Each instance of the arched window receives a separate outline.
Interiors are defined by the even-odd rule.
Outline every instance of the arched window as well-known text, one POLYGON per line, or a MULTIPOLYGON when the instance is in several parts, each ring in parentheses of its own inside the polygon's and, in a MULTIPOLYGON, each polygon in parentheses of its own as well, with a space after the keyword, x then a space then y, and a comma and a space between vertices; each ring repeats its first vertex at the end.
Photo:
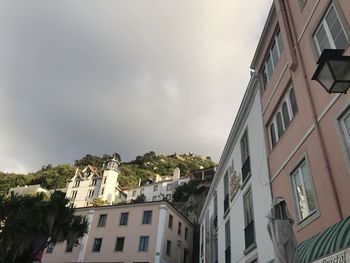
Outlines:
POLYGON ((278 137, 282 137, 280 136, 282 135, 284 130, 283 128, 282 117, 280 112, 279 111, 276 118, 277 122, 277 125, 278 137))
POLYGON ((285 128, 286 130, 289 125, 290 121, 290 120, 287 104, 287 102, 283 102, 282 107, 282 111, 283 119, 285 128))
POLYGON ((270 126, 270 137, 272 146, 273 148, 276 144, 276 137, 274 124, 272 123, 270 126))
POLYGON ((294 90, 292 87, 289 93, 289 95, 290 103, 292 108, 293 116, 297 113, 298 110, 295 96, 294 90))

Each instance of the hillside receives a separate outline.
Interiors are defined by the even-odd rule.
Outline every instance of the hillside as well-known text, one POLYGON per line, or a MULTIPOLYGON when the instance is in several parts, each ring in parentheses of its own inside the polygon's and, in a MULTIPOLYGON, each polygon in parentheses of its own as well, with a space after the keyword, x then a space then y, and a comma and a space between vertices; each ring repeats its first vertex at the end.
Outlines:
MULTIPOLYGON (((144 180, 158 174, 162 176, 172 175, 174 168, 179 167, 182 175, 188 175, 190 171, 201 167, 208 168, 216 165, 210 157, 197 155, 191 153, 166 155, 158 155, 152 151, 140 156, 138 156, 133 160, 129 162, 121 162, 119 180, 121 186, 128 187, 136 186, 139 180, 144 180)), ((75 161, 74 166, 69 164, 60 164, 55 166, 49 165, 44 166, 38 171, 26 175, 22 174, 6 173, 0 172, 0 193, 7 193, 9 189, 13 187, 34 184, 40 184, 47 189, 62 188, 66 186, 66 181, 71 178, 74 174, 76 167, 82 168, 89 164, 94 166, 101 170, 104 163, 111 158, 111 155, 105 154, 101 156, 88 155, 75 161)), ((117 152, 113 154, 117 159, 121 160, 120 156, 117 152)))

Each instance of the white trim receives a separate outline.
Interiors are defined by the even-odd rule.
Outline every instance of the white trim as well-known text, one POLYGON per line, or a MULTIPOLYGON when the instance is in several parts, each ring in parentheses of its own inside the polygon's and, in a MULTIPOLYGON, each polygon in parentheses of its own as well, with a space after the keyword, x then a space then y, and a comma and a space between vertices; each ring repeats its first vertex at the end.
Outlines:
POLYGON ((325 108, 320 114, 317 118, 317 120, 319 123, 322 119, 330 109, 335 103, 341 95, 340 93, 338 94, 337 94, 333 97, 329 103, 325 108))
POLYGON ((274 181, 279 174, 289 161, 294 155, 301 146, 305 141, 311 133, 315 128, 315 124, 312 124, 310 128, 308 130, 304 135, 297 145, 294 149, 282 164, 281 166, 274 175, 271 179, 271 184, 274 181))
POLYGON ((283 70, 273 90, 270 96, 266 105, 263 110, 263 114, 265 114, 265 112, 271 101, 273 96, 274 96, 275 91, 276 93, 277 88, 281 81, 288 67, 288 62, 283 69, 283 70))
POLYGON ((320 1, 321 0, 317 0, 317 1, 312 10, 303 28, 302 29, 301 33, 297 40, 297 42, 301 42, 300 41, 305 32, 307 27, 309 24, 311 20, 314 15, 316 9, 320 1))

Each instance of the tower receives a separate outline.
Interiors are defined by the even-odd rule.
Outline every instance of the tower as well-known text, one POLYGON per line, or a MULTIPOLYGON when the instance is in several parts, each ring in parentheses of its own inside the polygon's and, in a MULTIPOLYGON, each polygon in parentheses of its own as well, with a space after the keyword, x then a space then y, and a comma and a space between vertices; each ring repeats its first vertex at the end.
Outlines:
POLYGON ((106 164, 104 168, 100 190, 99 195, 101 199, 107 202, 107 204, 111 204, 115 202, 116 194, 116 188, 118 185, 118 176, 120 172, 119 168, 120 162, 113 155, 113 158, 109 160, 106 164))

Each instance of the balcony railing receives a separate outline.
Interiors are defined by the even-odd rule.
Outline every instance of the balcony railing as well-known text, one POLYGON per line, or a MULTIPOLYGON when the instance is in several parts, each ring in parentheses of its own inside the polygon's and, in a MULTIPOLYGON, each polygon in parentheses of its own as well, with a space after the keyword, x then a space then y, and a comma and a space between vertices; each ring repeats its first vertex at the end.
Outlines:
POLYGON ((229 194, 226 194, 224 201, 224 212, 225 214, 228 209, 229 207, 229 194))
POLYGON ((225 263, 231 263, 231 253, 230 246, 226 248, 225 253, 225 263))
POLYGON ((242 172, 242 182, 245 182, 246 178, 247 179, 251 172, 250 161, 250 157, 248 157, 244 163, 241 170, 242 172))
POLYGON ((246 249, 255 242, 255 232, 254 221, 252 221, 245 227, 244 231, 245 235, 245 247, 246 249))

